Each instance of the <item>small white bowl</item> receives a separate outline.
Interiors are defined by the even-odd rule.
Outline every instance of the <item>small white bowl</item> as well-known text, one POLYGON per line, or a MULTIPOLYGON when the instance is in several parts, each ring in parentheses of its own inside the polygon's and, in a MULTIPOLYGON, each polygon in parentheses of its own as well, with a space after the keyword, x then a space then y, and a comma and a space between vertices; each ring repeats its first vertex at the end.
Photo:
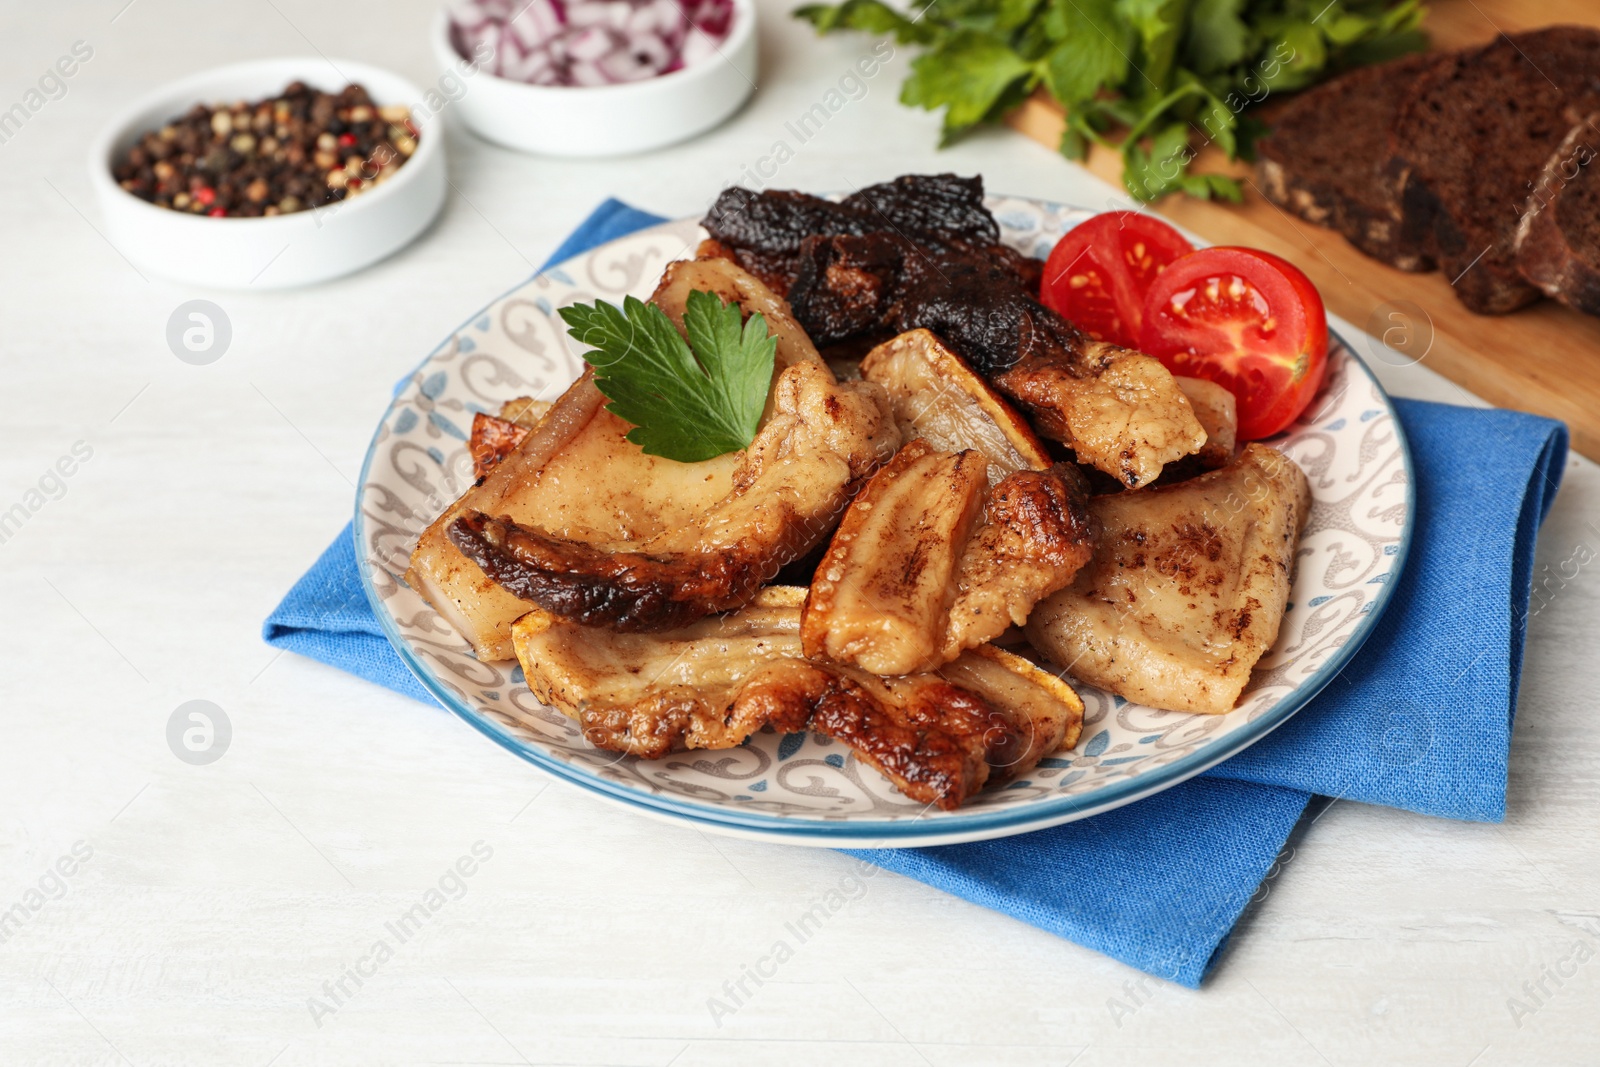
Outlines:
POLYGON ((128 108, 93 144, 89 158, 90 179, 99 201, 109 241, 135 264, 167 278, 206 287, 275 289, 304 285, 350 273, 392 254, 422 233, 438 213, 446 196, 446 172, 442 131, 437 123, 418 119, 418 149, 389 179, 362 195, 313 210, 260 218, 210 218, 159 207, 124 191, 112 176, 112 164, 146 132, 176 119, 197 103, 213 104, 273 97, 296 79, 320 90, 336 92, 350 82, 362 84, 377 104, 406 104, 416 116, 422 93, 415 85, 387 71, 354 61, 306 57, 252 61, 201 72, 168 85, 128 108))
POLYGON ((439 89, 450 87, 453 92, 440 94, 474 132, 487 140, 521 151, 563 157, 601 157, 643 152, 688 139, 721 123, 737 110, 754 90, 758 71, 756 12, 753 0, 735 0, 730 33, 712 54, 681 70, 636 82, 608 86, 576 87, 530 85, 490 74, 459 54, 450 40, 450 19, 447 9, 436 14, 432 30, 433 53, 442 72, 439 89))

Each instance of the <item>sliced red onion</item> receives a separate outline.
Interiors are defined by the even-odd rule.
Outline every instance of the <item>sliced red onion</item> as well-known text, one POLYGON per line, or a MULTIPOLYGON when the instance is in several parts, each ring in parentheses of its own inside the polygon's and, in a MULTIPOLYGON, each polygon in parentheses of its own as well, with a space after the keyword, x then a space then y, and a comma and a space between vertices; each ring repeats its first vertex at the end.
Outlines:
POLYGON ((719 51, 721 40, 694 28, 688 35, 680 52, 680 64, 685 67, 694 65, 715 54, 719 51))
POLYGON ((566 53, 574 62, 589 63, 596 63, 617 49, 618 43, 612 34, 602 27, 589 27, 565 37, 566 53))
POLYGON ((515 44, 519 52, 525 55, 542 48, 551 37, 560 31, 560 27, 546 3, 534 0, 522 12, 503 24, 506 39, 515 44))
POLYGON ((489 56, 483 67, 500 76, 537 85, 594 86, 635 82, 695 64, 715 53, 730 32, 734 0, 459 0, 452 9, 452 41, 465 59, 482 50, 489 56))
POLYGON ((504 77, 532 84, 550 84, 556 75, 553 60, 548 52, 541 51, 506 62, 498 73, 504 77))

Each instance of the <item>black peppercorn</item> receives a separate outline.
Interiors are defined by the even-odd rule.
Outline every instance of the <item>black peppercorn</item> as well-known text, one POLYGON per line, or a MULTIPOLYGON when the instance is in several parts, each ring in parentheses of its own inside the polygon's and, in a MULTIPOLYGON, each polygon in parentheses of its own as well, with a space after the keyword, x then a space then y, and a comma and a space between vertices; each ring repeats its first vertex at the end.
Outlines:
POLYGON ((113 176, 127 192, 164 208, 214 216, 254 217, 289 213, 320 207, 364 193, 387 180, 416 149, 417 134, 408 109, 401 105, 376 106, 361 85, 352 84, 331 95, 293 81, 279 96, 251 103, 195 105, 173 123, 145 133, 112 167, 113 176))

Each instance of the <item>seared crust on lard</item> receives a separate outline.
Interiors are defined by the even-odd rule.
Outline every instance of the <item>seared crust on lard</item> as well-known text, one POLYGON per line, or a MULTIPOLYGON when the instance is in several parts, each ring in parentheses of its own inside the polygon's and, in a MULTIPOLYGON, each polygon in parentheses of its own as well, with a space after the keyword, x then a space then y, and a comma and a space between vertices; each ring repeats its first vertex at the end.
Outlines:
POLYGON ((1027 624, 1027 636, 1037 650, 1081 680, 1152 707, 1218 715, 1233 710, 1257 662, 1275 642, 1289 594, 1296 546, 1311 502, 1306 476, 1292 460, 1268 446, 1251 444, 1228 466, 1179 484, 1095 498, 1090 506, 1103 531, 1093 559, 1071 587, 1040 603, 1027 624))
POLYGON ((888 675, 933 669, 1023 623, 1040 599, 1068 585, 1092 553, 1092 527, 1081 477, 1071 467, 1016 471, 989 488, 987 463, 979 451, 940 452, 920 437, 907 445, 870 482, 850 506, 812 580, 802 624, 805 653, 888 675))
POLYGON ((449 525, 449 540, 483 572, 516 597, 583 624, 632 631, 671 629, 710 613, 731 610, 748 601, 787 564, 823 542, 859 483, 892 451, 900 439, 880 388, 865 382, 838 384, 824 365, 803 360, 783 371, 773 391, 773 413, 745 453, 728 495, 699 516, 644 541, 598 542, 567 538, 468 508, 449 525))
POLYGON ((654 759, 683 750, 732 748, 768 724, 782 734, 810 730, 840 740, 913 799, 951 810, 991 780, 1027 772, 1043 756, 1077 740, 1083 704, 1061 680, 1015 656, 991 648, 972 653, 943 672, 884 678, 847 666, 805 660, 799 643, 800 607, 804 589, 770 586, 739 611, 668 632, 635 634, 585 627, 536 608, 517 623, 514 631, 517 654, 533 692, 542 701, 576 719, 586 739, 601 748, 654 759))
MULTIPOLYGON (((735 490, 734 475, 750 467, 743 452, 696 463, 682 463, 649 454, 625 439, 631 425, 609 412, 588 368, 509 452, 480 441, 485 467, 474 484, 424 531, 411 555, 406 581, 459 633, 467 638, 479 660, 512 659, 511 626, 530 604, 501 585, 457 548, 448 531, 462 516, 471 511, 540 531, 543 535, 571 542, 632 547, 700 520, 735 490)), ((761 311, 777 341, 775 377, 798 362, 826 370, 810 340, 795 323, 783 300, 729 260, 670 263, 652 300, 674 321, 681 321, 688 290, 698 287, 741 302, 746 311, 761 311)), ((525 425, 527 404, 502 410, 501 417, 525 425)), ((772 422, 771 399, 764 422, 772 422)))

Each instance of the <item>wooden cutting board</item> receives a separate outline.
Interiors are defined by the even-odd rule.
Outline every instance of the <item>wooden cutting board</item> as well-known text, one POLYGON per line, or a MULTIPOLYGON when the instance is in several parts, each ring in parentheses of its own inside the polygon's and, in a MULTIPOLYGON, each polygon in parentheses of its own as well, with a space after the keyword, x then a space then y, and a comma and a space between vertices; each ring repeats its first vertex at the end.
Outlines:
MULTIPOLYGON (((1306 272, 1318 286, 1330 311, 1389 340, 1430 368, 1495 405, 1524 410, 1564 420, 1570 425, 1576 450, 1600 460, 1600 318, 1578 314, 1551 300, 1506 316, 1479 316, 1460 305, 1442 274, 1406 274, 1362 255, 1335 233, 1289 215, 1262 197, 1248 165, 1230 164, 1215 150, 1201 153, 1198 169, 1231 173, 1245 180, 1243 205, 1207 202, 1175 194, 1153 205, 1154 210, 1212 242, 1258 247, 1285 257, 1306 272)), ((1600 4, 1593 0, 1432 0, 1427 28, 1435 48, 1448 49, 1488 42, 1500 30, 1513 31, 1560 23, 1600 25, 1600 4)), ((1063 124, 1061 111, 1051 101, 1035 98, 1014 113, 1009 121, 1016 129, 1053 148, 1058 144, 1063 124)), ((1113 151, 1096 148, 1087 162, 1090 170, 1121 188, 1120 157, 1113 151)), ((1375 356, 1352 337, 1368 361, 1375 356)))

